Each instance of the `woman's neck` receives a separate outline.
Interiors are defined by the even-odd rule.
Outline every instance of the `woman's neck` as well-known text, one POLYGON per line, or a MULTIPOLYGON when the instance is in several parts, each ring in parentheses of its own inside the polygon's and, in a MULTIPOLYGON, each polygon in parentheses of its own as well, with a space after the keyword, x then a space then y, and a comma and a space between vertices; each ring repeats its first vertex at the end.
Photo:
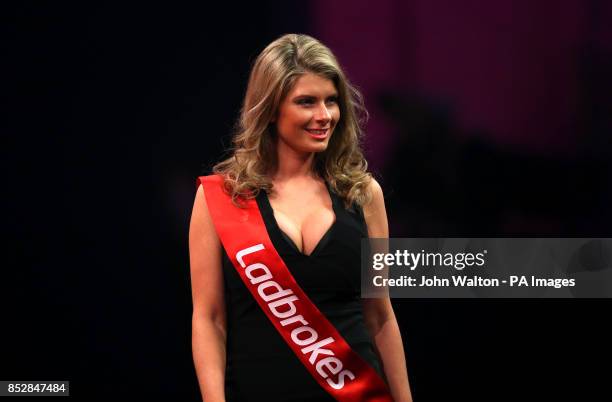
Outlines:
POLYGON ((316 176, 313 167, 315 153, 298 152, 283 144, 279 143, 277 149, 277 165, 275 170, 272 175, 273 181, 284 181, 294 179, 314 177, 316 176))

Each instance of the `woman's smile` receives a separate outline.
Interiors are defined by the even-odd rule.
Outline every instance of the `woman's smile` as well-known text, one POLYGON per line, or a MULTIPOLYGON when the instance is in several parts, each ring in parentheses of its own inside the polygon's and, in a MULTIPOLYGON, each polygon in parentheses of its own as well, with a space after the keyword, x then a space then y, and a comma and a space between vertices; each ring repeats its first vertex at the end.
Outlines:
POLYGON ((304 129, 314 138, 319 139, 323 139, 327 138, 329 131, 330 130, 326 128, 324 129, 304 129))

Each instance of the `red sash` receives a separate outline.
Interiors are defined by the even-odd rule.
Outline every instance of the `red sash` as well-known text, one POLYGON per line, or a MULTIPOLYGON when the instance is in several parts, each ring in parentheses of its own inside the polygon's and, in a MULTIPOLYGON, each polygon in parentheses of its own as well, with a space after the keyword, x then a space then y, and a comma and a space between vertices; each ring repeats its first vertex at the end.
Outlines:
POLYGON ((387 385, 367 363, 351 348, 334 327, 318 309, 299 286, 272 244, 256 202, 253 198, 246 201, 246 209, 237 208, 231 202, 231 197, 223 191, 223 178, 217 175, 199 177, 196 183, 204 186, 207 204, 220 241, 242 280, 270 321, 308 371, 322 387, 338 401, 347 402, 388 402, 392 401, 387 385))

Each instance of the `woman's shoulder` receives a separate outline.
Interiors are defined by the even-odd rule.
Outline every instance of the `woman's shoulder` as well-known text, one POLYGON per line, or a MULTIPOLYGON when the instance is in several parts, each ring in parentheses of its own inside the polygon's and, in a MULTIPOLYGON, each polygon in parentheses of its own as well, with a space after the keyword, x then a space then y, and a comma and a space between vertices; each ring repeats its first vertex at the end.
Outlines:
MULTIPOLYGON (((369 181, 365 186, 364 193, 366 194, 365 201, 360 202, 354 201, 352 204, 353 207, 357 207, 363 209, 370 208, 374 204, 380 204, 381 200, 383 203, 384 201, 383 191, 381 186, 375 178, 371 177, 369 181)), ((346 202, 346 199, 343 200, 346 202)))
POLYGON ((388 237, 388 225, 384 199, 383 190, 379 183, 373 178, 372 178, 367 188, 371 195, 370 200, 362 206, 365 220, 371 237, 388 237))
POLYGON ((374 202, 379 202, 382 200, 384 201, 383 191, 381 186, 378 181, 374 178, 372 177, 370 181, 366 187, 366 191, 370 193, 371 197, 369 201, 366 205, 368 204, 372 204, 374 202))

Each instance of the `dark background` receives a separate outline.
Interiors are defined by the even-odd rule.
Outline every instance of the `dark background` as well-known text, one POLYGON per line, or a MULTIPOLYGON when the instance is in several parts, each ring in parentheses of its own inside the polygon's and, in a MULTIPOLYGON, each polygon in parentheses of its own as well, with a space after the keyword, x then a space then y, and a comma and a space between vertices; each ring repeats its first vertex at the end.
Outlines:
MULTIPOLYGON (((610 159, 612 36, 608 24, 612 11, 604 1, 540 2, 537 6, 501 1, 499 8, 475 0, 460 7, 452 2, 403 2, 388 0, 375 7, 365 2, 263 2, 238 4, 227 2, 182 7, 177 5, 110 6, 53 2, 9 7, 2 12, 3 97, 2 152, 4 230, 2 275, 0 380, 70 380, 73 400, 106 399, 120 394, 139 401, 159 396, 176 400, 199 400, 190 347, 191 303, 187 235, 196 178, 221 157, 240 107, 251 62, 265 45, 285 32, 303 32, 319 38, 336 52, 352 80, 364 91, 372 117, 365 146, 369 162, 385 191, 392 236, 495 236, 610 237, 611 171, 610 159), (453 12, 471 28, 457 31, 446 23, 453 12), (508 46, 508 50, 494 48, 499 42, 508 46), (518 57, 499 58, 508 51, 518 57), (380 46, 368 38, 382 38, 380 46), (453 63, 440 65, 446 56, 453 63)), ((415 401, 522 399, 597 399, 606 388, 610 349, 609 322, 610 301, 589 299, 529 300, 397 300, 393 301, 403 337, 415 401)))

